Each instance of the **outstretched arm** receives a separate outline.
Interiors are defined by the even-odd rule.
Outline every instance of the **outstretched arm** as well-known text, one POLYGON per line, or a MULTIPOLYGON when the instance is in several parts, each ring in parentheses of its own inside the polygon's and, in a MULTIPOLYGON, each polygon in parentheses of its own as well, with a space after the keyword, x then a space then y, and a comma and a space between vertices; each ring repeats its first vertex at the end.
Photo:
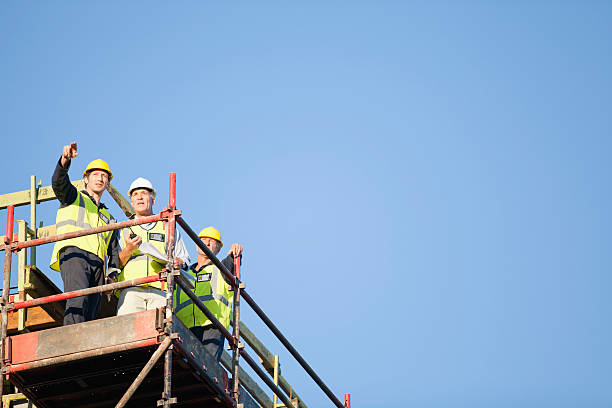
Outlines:
POLYGON ((72 158, 77 156, 78 154, 76 150, 76 143, 74 142, 70 145, 63 146, 62 154, 56 166, 56 168, 52 177, 52 187, 55 194, 63 207, 72 203, 73 203, 76 198, 78 193, 75 187, 72 185, 68 176, 68 171, 72 158))

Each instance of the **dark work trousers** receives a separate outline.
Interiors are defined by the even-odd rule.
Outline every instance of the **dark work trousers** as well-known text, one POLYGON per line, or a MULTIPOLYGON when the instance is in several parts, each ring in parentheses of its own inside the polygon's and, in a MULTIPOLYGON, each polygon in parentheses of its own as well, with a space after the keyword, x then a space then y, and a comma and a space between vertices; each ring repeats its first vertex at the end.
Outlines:
POLYGON ((221 358, 225 338, 218 329, 211 325, 203 326, 199 326, 190 328, 192 332, 203 344, 205 349, 209 354, 213 355, 217 362, 219 362, 221 358))
MULTIPOLYGON (((90 253, 75 247, 67 247, 61 255, 59 262, 61 275, 64 285, 64 292, 73 291, 101 285, 104 281, 104 277, 103 264, 98 257, 90 253)), ((66 300, 66 308, 64 316, 64 325, 76 324, 86 321, 94 320, 98 311, 101 299, 101 295, 98 293, 66 300)))

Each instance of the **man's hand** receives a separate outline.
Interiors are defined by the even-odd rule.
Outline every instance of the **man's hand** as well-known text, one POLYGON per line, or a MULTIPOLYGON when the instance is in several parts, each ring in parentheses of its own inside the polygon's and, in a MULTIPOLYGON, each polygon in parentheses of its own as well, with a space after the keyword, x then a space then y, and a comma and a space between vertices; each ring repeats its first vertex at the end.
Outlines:
MULTIPOLYGON (((117 278, 118 274, 120 271, 119 269, 111 268, 110 267, 111 272, 106 276, 105 281, 106 284, 111 284, 117 282, 117 278)), ((114 292, 111 290, 109 291, 102 292, 108 296, 109 296, 114 292)))
MULTIPOLYGON (((112 276, 107 276, 105 279, 105 283, 107 284, 111 284, 116 282, 116 279, 112 276)), ((113 292, 114 291, 111 290, 103 292, 105 295, 109 295, 113 293, 113 292)))
POLYGON ((77 150, 77 146, 76 142, 74 142, 69 145, 64 146, 63 149, 61 159, 61 163, 62 167, 66 168, 71 159, 77 156, 78 156, 77 150))
POLYGON ((239 244, 235 243, 233 243, 229 251, 228 250, 228 255, 233 255, 233 257, 237 257, 241 256, 243 250, 243 246, 239 244))
POLYGON ((184 263, 185 262, 181 259, 177 257, 175 257, 174 260, 174 268, 177 269, 181 269, 183 267, 184 263))
POLYGON ((136 235, 134 238, 127 237, 125 241, 125 247, 128 251, 130 255, 137 249, 138 249, 142 242, 142 238, 141 237, 136 235))

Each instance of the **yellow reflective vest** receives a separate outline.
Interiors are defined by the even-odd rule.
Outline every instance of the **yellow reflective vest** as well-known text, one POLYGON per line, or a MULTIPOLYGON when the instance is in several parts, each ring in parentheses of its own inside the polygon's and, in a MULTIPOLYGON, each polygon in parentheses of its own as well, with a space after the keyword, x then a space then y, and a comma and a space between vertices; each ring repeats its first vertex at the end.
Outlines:
MULTIPOLYGON (((130 258, 119 275, 117 280, 122 281, 149 276, 156 275, 163 269, 165 265, 157 261, 152 257, 136 249, 132 254, 130 258)), ((123 229, 121 238, 125 244, 126 240, 132 232, 142 238, 142 243, 149 243, 154 247, 162 254, 166 255, 166 241, 167 237, 165 225, 163 221, 157 221, 152 229, 146 230, 140 225, 135 226, 131 229, 123 229)), ((149 286, 161 289, 161 282, 158 281, 147 284, 138 286, 149 286)), ((116 291, 118 297, 120 292, 116 291)))
MULTIPOLYGON (((187 271, 195 280, 195 289, 193 290, 196 295, 222 324, 226 329, 229 327, 233 297, 233 292, 229 290, 230 286, 224 279, 220 270, 213 264, 209 264, 201 269, 199 272, 194 271, 195 264, 187 271)), ((194 305, 191 299, 177 285, 174 295, 174 304, 175 314, 188 328, 200 326, 204 326, 212 324, 202 311, 198 307, 194 305)))
MULTIPOLYGON (((56 220, 56 228, 57 234, 61 234, 89 229, 107 225, 116 221, 110 214, 106 208, 100 208, 96 204, 88 195, 78 191, 75 201, 69 205, 60 208, 57 213, 56 220)), ((54 246, 50 263, 50 268, 59 271, 59 257, 63 249, 70 246, 73 246, 98 256, 103 262, 114 231, 107 231, 96 234, 92 234, 60 241, 57 241, 54 246)))

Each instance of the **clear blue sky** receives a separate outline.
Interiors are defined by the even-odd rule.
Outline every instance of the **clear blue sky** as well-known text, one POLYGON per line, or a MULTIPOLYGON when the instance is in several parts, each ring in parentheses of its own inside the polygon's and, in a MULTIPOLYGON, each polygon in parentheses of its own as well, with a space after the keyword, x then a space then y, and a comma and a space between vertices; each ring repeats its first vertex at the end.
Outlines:
MULTIPOLYGON (((215 224, 227 243, 240 242, 246 247, 243 270, 247 288, 338 396, 350 391, 354 407, 609 407, 612 403, 609 371, 612 366, 610 220, 609 182, 612 121, 612 4, 604 1, 324 2, 80 2, 4 1, 0 7, 0 129, 4 146, 2 193, 27 189, 31 173, 48 185, 62 146, 76 139, 80 153, 70 173, 76 179, 90 159, 105 158, 115 173, 114 185, 124 192, 135 177, 146 176, 159 187, 158 211, 166 204, 168 172, 177 172, 178 205, 194 229, 215 224)), ((332 405, 248 311, 244 319, 281 359, 283 373, 312 408, 332 405)), ((55 203, 42 204, 38 215, 47 225, 54 223, 55 203)), ((51 246, 40 250, 39 265, 61 282, 46 266, 51 246)), ((17 217, 29 218, 28 209, 21 208, 17 217)))

